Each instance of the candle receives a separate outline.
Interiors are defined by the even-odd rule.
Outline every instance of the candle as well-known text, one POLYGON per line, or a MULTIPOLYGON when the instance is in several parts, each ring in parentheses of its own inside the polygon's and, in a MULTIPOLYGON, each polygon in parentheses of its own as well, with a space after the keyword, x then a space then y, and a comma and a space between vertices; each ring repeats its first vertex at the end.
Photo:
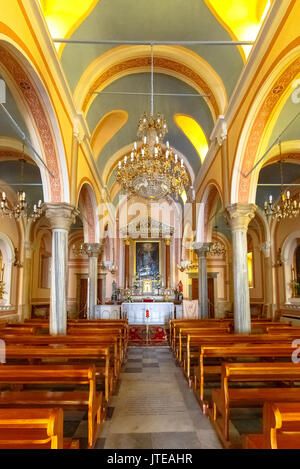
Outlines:
POLYGON ((135 140, 134 145, 134 150, 137 150, 137 143, 135 140))

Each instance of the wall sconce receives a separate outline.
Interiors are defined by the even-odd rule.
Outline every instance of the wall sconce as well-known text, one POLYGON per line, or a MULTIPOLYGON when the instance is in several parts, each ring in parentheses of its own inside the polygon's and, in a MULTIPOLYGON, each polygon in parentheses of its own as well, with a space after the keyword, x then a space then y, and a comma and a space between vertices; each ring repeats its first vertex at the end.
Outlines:
POLYGON ((281 248, 279 248, 277 253, 275 262, 274 267, 281 267, 283 263, 282 261, 281 252, 281 248))
POLYGON ((24 267, 23 266, 20 261, 19 252, 17 248, 15 248, 14 251, 14 259, 13 266, 20 268, 24 267))

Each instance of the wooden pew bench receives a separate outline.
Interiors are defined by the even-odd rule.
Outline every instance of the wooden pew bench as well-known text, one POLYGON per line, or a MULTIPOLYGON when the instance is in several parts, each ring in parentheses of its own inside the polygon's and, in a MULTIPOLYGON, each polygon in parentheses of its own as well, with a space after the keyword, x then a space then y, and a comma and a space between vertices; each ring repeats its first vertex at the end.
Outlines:
POLYGON ((105 329, 91 328, 69 327, 67 331, 67 336, 81 337, 84 341, 84 337, 91 336, 98 337, 99 344, 110 343, 113 345, 116 364, 116 369, 119 370, 121 366, 125 359, 126 353, 125 347, 120 330, 107 328, 105 329))
POLYGON ((207 413, 212 404, 212 395, 209 399, 205 394, 206 385, 209 377, 213 377, 213 381, 219 389, 222 380, 221 373, 224 362, 237 362, 240 360, 250 360, 255 363, 259 364, 259 362, 267 363, 274 360, 286 362, 290 362, 292 352, 294 350, 291 346, 290 342, 278 344, 274 343, 270 344, 244 343, 229 344, 221 343, 218 345, 202 345, 199 357, 199 366, 195 371, 194 383, 199 383, 199 389, 198 385, 194 387, 197 397, 204 412, 207 413), (214 360, 212 365, 210 360, 214 360))
POLYGON ((102 393, 96 392, 96 371, 95 366, 49 365, 20 366, 8 365, 2 365, 0 368, 0 384, 18 384, 43 387, 47 389, 30 390, 24 389, 17 391, 6 390, 0 393, 0 408, 33 407, 46 407, 53 406, 67 409, 88 408, 88 444, 91 449, 94 446, 98 427, 101 423, 102 401, 102 393), (77 390, 49 391, 49 387, 58 385, 86 385, 87 390, 77 390))
POLYGON ((177 345, 175 347, 175 351, 176 357, 181 365, 183 358, 183 350, 185 346, 186 348, 187 342, 187 337, 189 333, 194 333, 203 336, 209 336, 228 335, 230 332, 230 327, 226 326, 220 326, 215 328, 213 327, 207 327, 202 328, 194 327, 193 329, 184 327, 179 328, 177 345))
POLYGON ((94 346, 112 345, 114 356, 114 374, 113 381, 111 385, 113 389, 118 379, 121 365, 120 360, 121 353, 118 349, 117 338, 113 335, 102 334, 92 335, 78 334, 80 335, 63 335, 55 336, 43 334, 44 335, 24 335, 2 334, 0 330, 0 338, 4 340, 7 344, 24 345, 52 345, 56 344, 72 346, 89 346, 96 345, 94 346))
POLYGON ((194 319, 190 320, 170 320, 170 333, 171 347, 174 352, 179 339, 179 331, 180 327, 193 328, 197 327, 200 328, 211 328, 228 327, 232 327, 232 320, 216 319, 206 319, 208 320, 200 319, 194 319))
POLYGON ((63 438, 63 412, 61 408, 46 408, 40 409, 34 408, 16 409, 10 408, 8 409, 0 409, 0 449, 79 449, 79 441, 65 438, 63 438))
POLYGON ((103 381, 105 401, 105 405, 107 405, 112 389, 112 380, 114 375, 112 370, 114 369, 113 356, 111 352, 111 347, 106 345, 98 346, 83 346, 49 345, 37 346, 24 345, 21 347, 17 345, 6 344, 6 358, 7 364, 12 364, 21 359, 26 359, 29 363, 40 364, 44 362, 55 364, 79 364, 84 365, 91 364, 95 364, 96 368, 96 375, 97 383, 102 384, 103 381))
POLYGON ((233 408, 262 408, 266 401, 283 402, 298 402, 300 395, 300 365, 292 363, 268 363, 227 363, 222 365, 221 376, 221 389, 213 390, 212 395, 213 408, 209 413, 213 425, 225 447, 231 446, 229 431, 230 411, 233 408), (234 384, 240 386, 235 388, 230 387, 234 384), (278 383, 282 383, 282 387, 279 387, 278 383), (261 387, 268 385, 272 387, 261 387), (286 387, 288 383, 290 387, 286 387))
POLYGON ((263 410, 263 434, 251 434, 243 436, 243 449, 300 449, 300 398, 298 402, 265 402, 263 410))
MULTIPOLYGON (((246 347, 251 344, 264 345, 269 345, 274 344, 274 346, 283 345, 291 346, 295 336, 287 333, 279 335, 262 334, 244 335, 239 335, 231 334, 220 336, 211 337, 209 336, 204 337, 193 332, 188 334, 187 341, 187 346, 183 355, 184 371, 189 382, 194 381, 194 386, 197 387, 200 381, 200 377, 202 372, 199 365, 204 366, 204 372, 208 374, 208 369, 206 370, 204 359, 209 357, 204 357, 199 359, 202 349, 202 353, 207 353, 200 347, 207 346, 217 347, 222 346, 238 345, 246 347)), ((220 360, 224 357, 216 355, 212 357, 220 360)), ((212 374, 215 370, 210 366, 212 374)))

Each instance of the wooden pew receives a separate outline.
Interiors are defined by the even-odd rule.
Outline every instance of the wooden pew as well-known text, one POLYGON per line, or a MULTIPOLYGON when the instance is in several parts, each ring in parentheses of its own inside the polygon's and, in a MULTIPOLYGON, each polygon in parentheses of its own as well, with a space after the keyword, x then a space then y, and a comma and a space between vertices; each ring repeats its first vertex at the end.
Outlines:
MULTIPOLYGON (((212 395, 213 409, 209 413, 213 425, 225 447, 230 447, 229 422, 231 407, 243 408, 256 407, 262 407, 266 401, 283 402, 299 402, 300 390, 295 384, 300 382, 300 364, 278 362, 274 363, 265 363, 226 363, 222 365, 221 376, 221 389, 213 390, 212 395), (286 386, 288 382, 290 387, 254 387, 252 383, 262 383, 266 384, 272 382, 281 382, 286 386), (229 388, 232 383, 243 384, 244 388, 229 388)), ((280 352, 278 356, 288 354, 288 350, 280 352)), ((264 353, 261 351, 256 353, 264 353)))
MULTIPOLYGON (((281 345, 285 344, 290 347, 296 336, 287 332, 283 334, 253 334, 249 335, 227 334, 215 336, 203 335, 199 334, 196 332, 189 332, 187 336, 187 342, 186 349, 183 354, 184 371, 188 380, 193 376, 192 359, 197 359, 198 363, 200 355, 200 364, 202 365, 201 351, 203 346, 223 346, 236 345, 238 344, 246 346, 249 344, 268 345, 274 344, 274 346, 281 344, 281 345)), ((200 376, 200 372, 194 374, 196 379, 200 376)))
POLYGON ((245 435, 243 439, 243 449, 300 449, 300 398, 298 402, 265 402, 263 410, 263 434, 253 434, 245 435))
POLYGON ((282 323, 281 322, 282 326, 281 327, 279 326, 275 327, 271 326, 269 326, 266 328, 266 332, 272 334, 277 334, 286 333, 286 330, 288 333, 292 333, 291 332, 295 334, 297 333, 299 338, 300 338, 300 327, 292 326, 286 326, 286 324, 282 323))
POLYGON ((21 334, 19 335, 26 334, 35 334, 36 332, 36 327, 34 326, 19 326, 13 327, 12 325, 10 326, 0 327, 0 333, 8 333, 21 334))
POLYGON ((21 407, 46 407, 53 406, 67 408, 77 408, 81 407, 88 408, 88 443, 90 448, 95 444, 97 427, 101 422, 102 398, 102 393, 96 391, 96 370, 94 365, 85 366, 67 365, 36 365, 32 366, 10 365, 4 365, 0 366, 0 384, 10 384, 46 385, 47 389, 40 390, 2 391, 0 395, 0 408, 6 407, 10 408, 21 407), (74 384, 87 385, 88 390, 81 391, 49 391, 49 386, 64 385, 69 385, 74 384))
POLYGON ((121 364, 124 360, 127 352, 127 348, 126 344, 123 339, 122 332, 120 329, 112 328, 95 328, 93 327, 83 328, 76 326, 78 327, 69 327, 66 333, 70 336, 79 336, 77 337, 93 336, 98 337, 100 342, 105 343, 110 343, 114 344, 116 358, 121 364))
POLYGON ((216 328, 210 327, 204 328, 200 328, 195 327, 191 329, 192 328, 181 327, 179 328, 178 339, 178 344, 175 350, 176 356, 179 362, 182 363, 183 353, 183 348, 187 343, 187 337, 189 333, 193 333, 197 334, 202 337, 207 336, 218 336, 229 335, 230 331, 230 327, 226 326, 222 327, 220 326, 216 328), (186 338, 185 342, 183 342, 183 337, 186 338))
POLYGON ((221 373, 224 360, 226 361, 230 360, 235 362, 240 359, 250 359, 256 363, 262 361, 267 362, 267 360, 274 359, 278 360, 282 359, 283 361, 290 358, 294 349, 291 347, 291 343, 289 341, 286 343, 279 343, 261 344, 253 342, 230 344, 221 343, 218 345, 202 345, 199 358, 199 367, 197 371, 197 379, 199 382, 199 387, 198 398, 204 412, 207 413, 211 403, 206 401, 204 396, 205 384, 205 376, 211 375, 220 376, 221 380, 221 373), (209 365, 205 364, 205 359, 219 359, 220 361, 218 365, 209 365))
POLYGON ((174 351, 176 346, 177 330, 181 327, 187 327, 191 328, 196 327, 204 328, 209 327, 216 328, 220 326, 230 326, 233 324, 232 320, 220 319, 205 319, 207 320, 201 319, 179 320, 170 319, 170 341, 171 341, 170 345, 172 350, 174 351))
POLYGON ((61 408, 34 408, 16 409, 11 408, 7 409, 0 409, 0 449, 79 449, 79 440, 63 439, 63 412, 61 408))
POLYGON ((75 335, 61 335, 55 336, 43 334, 41 335, 24 335, 4 334, 0 332, 0 338, 5 340, 6 344, 33 345, 50 345, 59 344, 71 346, 93 346, 112 345, 114 357, 114 381, 111 386, 115 385, 119 375, 121 363, 122 351, 118 351, 118 338, 113 335, 104 334, 90 335, 83 334, 75 335))
POLYGON ((106 403, 108 402, 111 390, 111 377, 110 369, 113 369, 111 347, 106 345, 101 346, 71 346, 61 345, 57 346, 53 345, 34 346, 26 345, 20 346, 11 344, 7 344, 6 349, 6 358, 8 365, 13 360, 25 359, 31 362, 34 361, 51 360, 52 363, 61 363, 66 361, 79 363, 82 364, 88 362, 96 365, 96 378, 104 379, 104 389, 106 403), (97 361, 104 361, 104 367, 98 365, 97 361))

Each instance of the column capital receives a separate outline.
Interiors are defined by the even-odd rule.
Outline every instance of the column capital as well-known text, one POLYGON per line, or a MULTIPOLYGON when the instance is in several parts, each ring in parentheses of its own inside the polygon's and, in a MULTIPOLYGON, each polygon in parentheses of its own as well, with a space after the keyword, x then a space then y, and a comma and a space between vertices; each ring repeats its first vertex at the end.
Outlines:
POLYGON ((198 256, 199 257, 206 257, 209 251, 212 244, 211 242, 207 242, 203 243, 199 242, 196 242, 192 244, 194 250, 198 256))
POLYGON ((164 241, 166 246, 170 246, 171 244, 171 238, 164 238, 164 241))
POLYGON ((73 223, 75 222, 76 217, 79 213, 79 210, 74 206, 68 203, 62 202, 64 203, 45 203, 43 207, 45 212, 45 215, 49 222, 51 229, 62 229, 68 231, 73 223))
POLYGON ((266 241, 266 242, 260 244, 259 247, 260 249, 263 253, 265 258, 266 258, 270 257, 271 253, 271 243, 270 241, 266 241))
POLYGON ((100 243, 84 243, 83 246, 83 248, 88 256, 89 257, 98 257, 100 253, 103 248, 103 245, 100 243))
POLYGON ((124 238, 124 244, 129 246, 130 244, 130 239, 128 238, 124 238))
POLYGON ((235 203, 227 207, 227 211, 229 215, 231 223, 231 227, 233 231, 247 231, 249 223, 253 219, 255 215, 255 211, 257 207, 255 204, 249 204, 235 203))

